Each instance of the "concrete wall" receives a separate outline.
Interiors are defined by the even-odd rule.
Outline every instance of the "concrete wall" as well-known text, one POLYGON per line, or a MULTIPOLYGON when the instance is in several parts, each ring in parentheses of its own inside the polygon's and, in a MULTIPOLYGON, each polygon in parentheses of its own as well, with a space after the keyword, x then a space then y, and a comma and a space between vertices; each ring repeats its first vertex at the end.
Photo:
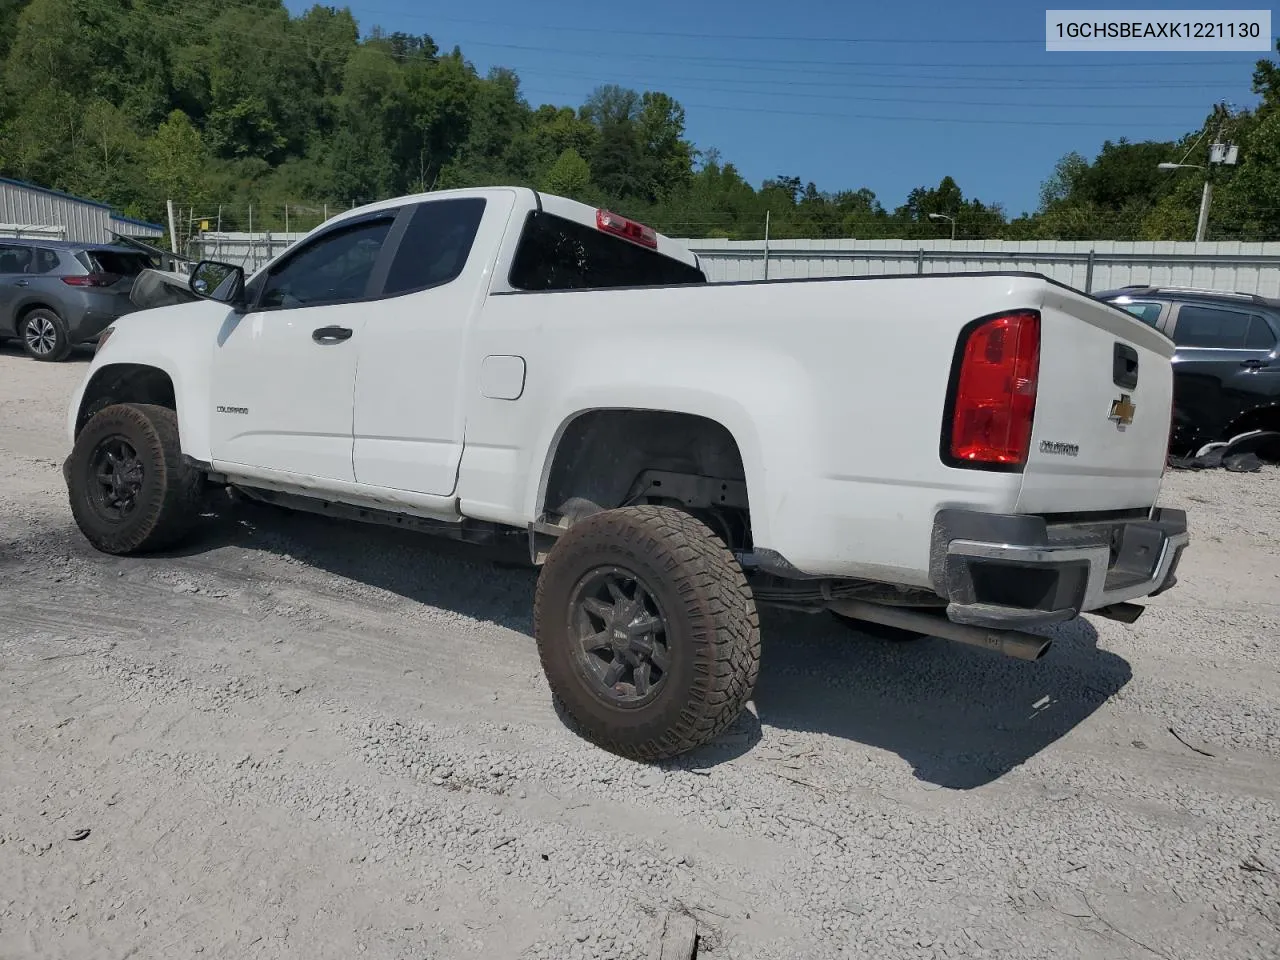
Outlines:
MULTIPOLYGON (((974 271, 1033 271, 1089 292, 1142 283, 1202 287, 1280 297, 1280 243, 1207 242, 1203 243, 1090 241, 932 241, 923 247, 918 240, 782 240, 768 242, 768 279, 974 271)), ((709 278, 714 281, 759 280, 766 276, 766 242, 695 239, 685 241, 698 255, 709 278)))
MULTIPOLYGON (((1040 273, 1089 293, 1139 283, 1201 287, 1280 297, 1280 243, 1209 242, 1205 243, 1089 241, 930 241, 926 247, 916 240, 802 240, 768 242, 768 279, 867 276, 892 274, 985 271, 1027 271, 1040 273)), ((235 262, 251 272, 306 234, 300 233, 206 233, 193 239, 189 256, 235 262)), ((698 255, 710 280, 717 282, 765 279, 766 273, 765 241, 682 240, 698 255)))

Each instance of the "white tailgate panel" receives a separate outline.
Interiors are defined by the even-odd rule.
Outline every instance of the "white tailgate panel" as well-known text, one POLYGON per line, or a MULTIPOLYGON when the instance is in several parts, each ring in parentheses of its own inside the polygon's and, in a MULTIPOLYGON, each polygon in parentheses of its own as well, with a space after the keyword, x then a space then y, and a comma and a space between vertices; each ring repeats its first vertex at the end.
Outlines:
POLYGON ((1074 292, 1054 289, 1048 293, 1042 311, 1040 374, 1031 448, 1017 506, 1020 513, 1051 513, 1116 510, 1152 506, 1158 497, 1166 459, 1172 391, 1171 342, 1150 327, 1074 292), (1138 356, 1137 388, 1125 389, 1113 382, 1114 350, 1118 341, 1136 349, 1138 356), (1133 405, 1132 424, 1121 424, 1110 419, 1113 404, 1125 394, 1133 405))

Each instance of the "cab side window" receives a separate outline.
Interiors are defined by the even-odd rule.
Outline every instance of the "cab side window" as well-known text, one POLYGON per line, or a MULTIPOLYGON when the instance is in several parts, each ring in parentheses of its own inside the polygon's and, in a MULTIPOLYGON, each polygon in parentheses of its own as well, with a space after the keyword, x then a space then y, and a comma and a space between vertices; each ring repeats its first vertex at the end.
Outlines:
POLYGON ((387 216, 361 222, 344 229, 338 229, 317 238, 290 256, 268 273, 261 295, 256 305, 258 309, 284 309, 365 300, 370 279, 397 211, 389 211, 387 216))
POLYGON ((467 262, 484 213, 486 201, 482 198, 457 198, 424 202, 414 209, 391 265, 382 294, 389 297, 446 284, 460 276, 467 262))
POLYGON ((1246 336, 1245 349, 1254 350, 1273 350, 1277 345, 1276 333, 1263 317, 1255 315, 1251 317, 1251 322, 1246 336))
POLYGON ((1261 316, 1245 312, 1183 303, 1178 312, 1173 339, 1177 345, 1196 348, 1241 349, 1271 349, 1275 344, 1275 338, 1269 326, 1261 316))

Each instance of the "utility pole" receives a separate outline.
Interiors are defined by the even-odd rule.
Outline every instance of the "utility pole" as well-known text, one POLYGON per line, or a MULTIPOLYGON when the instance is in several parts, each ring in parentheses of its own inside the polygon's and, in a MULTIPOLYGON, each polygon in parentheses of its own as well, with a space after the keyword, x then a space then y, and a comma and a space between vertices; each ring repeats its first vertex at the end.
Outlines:
POLYGON ((767 280, 769 273, 769 245, 770 223, 770 211, 766 209, 766 219, 764 237, 764 279, 767 280))
POLYGON ((1219 122, 1214 135, 1216 140, 1210 144, 1210 154, 1207 165, 1166 162, 1158 163, 1159 170, 1197 169, 1203 171, 1205 176, 1195 235, 1195 242, 1204 242, 1206 238, 1209 212, 1213 194, 1212 179, 1214 168, 1218 166, 1235 166, 1238 160, 1238 145, 1219 139, 1224 120, 1230 116, 1229 110, 1220 103, 1214 110, 1219 122))
POLYGON ((167 201, 167 209, 171 247, 171 251, 174 255, 178 255, 178 245, 176 229, 176 220, 174 204, 172 198, 167 201))
POLYGON ((1201 203, 1197 223, 1195 238, 1195 242, 1200 243, 1206 239, 1208 216, 1212 198, 1212 182, 1206 171, 1206 178, 1203 186, 1201 203))

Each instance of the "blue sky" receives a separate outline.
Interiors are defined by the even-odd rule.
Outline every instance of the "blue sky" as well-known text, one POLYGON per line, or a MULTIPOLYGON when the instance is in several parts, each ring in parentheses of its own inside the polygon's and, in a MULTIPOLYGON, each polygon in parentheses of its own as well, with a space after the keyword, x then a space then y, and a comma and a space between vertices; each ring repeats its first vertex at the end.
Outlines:
MULTIPOLYGON (((774 175, 795 175, 826 190, 871 188, 889 209, 901 203, 910 189, 952 175, 967 195, 1002 204, 1011 216, 1037 206, 1039 186, 1060 156, 1073 149, 1091 158, 1106 139, 1171 139, 1198 126, 1216 99, 1251 107, 1250 72, 1261 53, 1046 53, 1044 47, 1045 5, 1003 0, 974 4, 927 0, 792 0, 788 3, 757 0, 645 0, 641 2, 545 0, 539 5, 503 0, 474 5, 406 0, 358 0, 349 4, 366 34, 372 26, 431 36, 446 50, 457 44, 480 71, 503 65, 517 71, 529 102, 577 105, 601 82, 666 91, 686 106, 688 134, 699 148, 715 147, 754 184, 774 175)), ((1260 6, 1200 2, 1199 9, 1260 6)), ((311 4, 287 0, 295 13, 311 4)))

